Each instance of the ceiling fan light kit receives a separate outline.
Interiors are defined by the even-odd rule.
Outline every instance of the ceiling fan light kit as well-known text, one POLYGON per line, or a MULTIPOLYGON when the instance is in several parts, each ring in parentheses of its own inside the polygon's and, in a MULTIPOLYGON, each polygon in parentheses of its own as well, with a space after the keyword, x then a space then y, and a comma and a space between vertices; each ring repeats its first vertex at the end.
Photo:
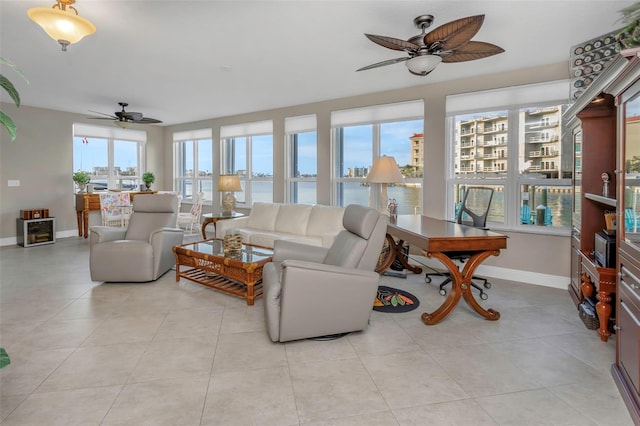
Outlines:
POLYGON ((405 62, 405 64, 411 73, 416 75, 425 76, 433 70, 442 62, 442 57, 435 55, 426 55, 422 56, 416 56, 412 58, 405 62))
POLYGON ((96 27, 88 20, 78 15, 77 10, 71 5, 75 3, 75 0, 56 0, 56 4, 49 8, 45 7, 36 7, 32 8, 27 11, 28 17, 42 27, 47 34, 61 45, 62 51, 67 51, 67 46, 78 42, 86 36, 92 34, 96 31, 96 27))
POLYGON ((402 62, 406 65, 410 73, 421 76, 425 76, 435 69, 441 62, 449 63, 475 60, 504 52, 504 49, 490 43, 470 41, 480 29, 484 20, 484 15, 478 15, 455 20, 443 25, 428 33, 425 30, 431 25, 434 19, 433 15, 420 15, 414 19, 415 26, 421 30, 420 34, 405 40, 384 36, 369 34, 364 34, 368 39, 377 44, 386 48, 406 52, 408 56, 383 61, 366 66, 356 70, 361 71, 402 62))

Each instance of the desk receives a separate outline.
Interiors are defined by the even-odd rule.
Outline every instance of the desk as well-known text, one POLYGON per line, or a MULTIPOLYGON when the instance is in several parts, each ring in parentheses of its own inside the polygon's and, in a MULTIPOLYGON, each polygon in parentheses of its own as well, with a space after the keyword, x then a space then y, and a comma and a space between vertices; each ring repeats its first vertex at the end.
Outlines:
POLYGON ((245 216, 245 214, 236 212, 235 211, 230 214, 217 213, 213 213, 203 214, 202 216, 204 219, 201 231, 203 239, 207 239, 205 232, 205 229, 208 224, 213 223, 215 227, 218 220, 222 220, 236 218, 245 216))
POLYGON ((386 263, 391 263, 405 242, 420 248, 428 258, 435 258, 444 264, 451 274, 452 282, 452 288, 442 305, 432 313, 423 313, 421 317, 423 322, 427 325, 435 325, 447 316, 457 305, 462 297, 470 307, 487 320, 499 320, 500 313, 492 309, 485 310, 475 299, 472 292, 471 279, 477 267, 489 256, 498 256, 501 248, 505 250, 507 237, 498 233, 419 215, 400 215, 389 223, 387 229, 388 241, 390 238, 391 252, 386 263), (461 272, 448 254, 461 251, 473 253, 471 257, 465 264, 461 272), (400 239, 397 244, 390 236, 400 239))
MULTIPOLYGON (((100 211, 101 208, 100 203, 100 192, 96 192, 92 193, 76 193, 75 196, 76 197, 75 202, 79 237, 88 238, 89 211, 100 211)), ((133 203, 134 195, 139 194, 154 194, 158 191, 127 191, 130 195, 131 202, 133 203)))

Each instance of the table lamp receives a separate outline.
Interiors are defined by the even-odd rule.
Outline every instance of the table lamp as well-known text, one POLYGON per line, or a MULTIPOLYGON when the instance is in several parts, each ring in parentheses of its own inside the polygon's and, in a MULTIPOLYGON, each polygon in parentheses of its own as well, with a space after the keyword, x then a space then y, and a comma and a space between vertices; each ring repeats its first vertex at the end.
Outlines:
POLYGON ((223 215, 227 215, 231 216, 236 206, 236 198, 231 192, 242 191, 242 189, 239 176, 235 174, 230 174, 228 175, 220 175, 218 188, 219 192, 225 192, 222 199, 222 211, 223 215))
POLYGON ((364 182, 381 184, 381 193, 379 203, 381 211, 386 211, 386 204, 388 199, 387 190, 387 185, 391 183, 396 183, 403 182, 404 178, 402 175, 394 157, 390 156, 383 156, 375 159, 374 163, 364 182))

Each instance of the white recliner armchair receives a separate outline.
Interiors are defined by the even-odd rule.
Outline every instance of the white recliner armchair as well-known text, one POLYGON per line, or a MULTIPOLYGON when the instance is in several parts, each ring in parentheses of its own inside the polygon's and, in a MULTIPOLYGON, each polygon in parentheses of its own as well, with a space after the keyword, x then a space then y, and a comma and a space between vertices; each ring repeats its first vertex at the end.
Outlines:
POLYGON ((184 231, 175 227, 178 210, 178 199, 176 194, 140 194, 135 196, 132 212, 127 229, 102 226, 90 227, 90 272, 92 281, 123 282, 141 282, 154 281, 169 270, 176 263, 172 247, 182 243, 184 231))
POLYGON ((273 342, 283 342, 300 339, 341 334, 365 329, 369 321, 378 286, 379 276, 374 270, 386 236, 387 218, 374 209, 358 205, 348 205, 345 210, 343 218, 344 230, 340 232, 330 248, 306 245, 283 240, 275 240, 273 262, 266 264, 263 271, 263 287, 267 332, 273 342))

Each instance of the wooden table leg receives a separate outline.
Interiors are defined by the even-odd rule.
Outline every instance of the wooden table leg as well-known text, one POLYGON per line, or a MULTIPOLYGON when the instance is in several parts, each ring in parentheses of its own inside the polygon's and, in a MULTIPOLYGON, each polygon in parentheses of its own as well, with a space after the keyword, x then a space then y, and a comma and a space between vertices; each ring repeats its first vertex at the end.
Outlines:
POLYGON ((388 242, 390 249, 389 255, 384 263, 380 267, 376 269, 376 272, 381 273, 388 269, 394 261, 397 258, 403 266, 405 268, 409 270, 414 273, 418 274, 422 273, 422 268, 414 265, 409 264, 405 258, 402 252, 404 241, 399 239, 397 244, 395 240, 390 234, 386 234, 386 238, 388 242))
POLYGON ((83 228, 82 215, 82 211, 77 211, 77 220, 78 232, 78 236, 81 237, 83 236, 83 228))
POLYGON ((442 252, 426 252, 425 256, 435 258, 441 261, 449 271, 451 275, 452 288, 442 305, 432 313, 423 313, 421 317, 422 321, 427 325, 435 325, 451 313, 462 297, 471 308, 486 319, 494 321, 500 318, 500 313, 492 309, 485 310, 476 300, 472 292, 471 280, 476 269, 485 259, 492 255, 499 256, 499 250, 490 250, 474 253, 469 260, 465 262, 464 268, 461 272, 452 259, 442 252))
MULTIPOLYGON (((205 231, 206 227, 209 223, 214 223, 215 225, 215 220, 212 218, 205 218, 204 223, 203 221, 201 231, 203 239, 207 239, 205 231)), ((215 238, 215 235, 214 236, 215 238)))

